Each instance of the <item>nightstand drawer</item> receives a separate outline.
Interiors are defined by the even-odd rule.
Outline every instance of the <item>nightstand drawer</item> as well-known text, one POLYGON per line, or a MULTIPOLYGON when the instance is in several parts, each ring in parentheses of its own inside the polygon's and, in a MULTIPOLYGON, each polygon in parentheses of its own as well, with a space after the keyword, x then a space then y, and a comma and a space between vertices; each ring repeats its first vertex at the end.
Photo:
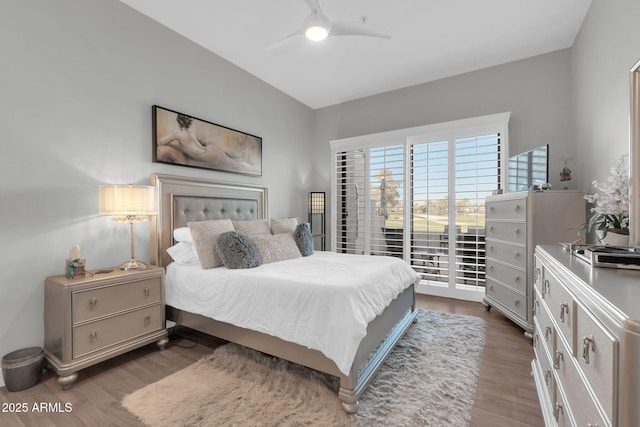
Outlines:
POLYGON ((490 201, 486 207, 486 217, 489 219, 507 219, 526 220, 526 208, 527 198, 522 198, 520 199, 496 201, 490 201))
POLYGON ((128 310, 162 301, 162 286, 160 278, 149 278, 144 280, 134 281, 118 285, 101 287, 87 290, 73 292, 72 299, 73 325, 86 321, 127 310, 128 310))
POLYGON ((97 321, 79 326, 73 328, 73 358, 79 358, 89 353, 97 351, 109 346, 117 344, 162 329, 163 305, 159 304, 154 306, 97 321))

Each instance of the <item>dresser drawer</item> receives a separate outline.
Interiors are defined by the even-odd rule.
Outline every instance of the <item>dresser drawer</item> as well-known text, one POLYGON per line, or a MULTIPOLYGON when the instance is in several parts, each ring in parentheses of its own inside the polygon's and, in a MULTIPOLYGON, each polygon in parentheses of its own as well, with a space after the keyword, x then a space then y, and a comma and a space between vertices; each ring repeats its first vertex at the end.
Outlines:
POLYGON ((148 279, 130 282, 113 286, 97 287, 93 289, 73 292, 72 297, 72 301, 73 323, 75 324, 108 315, 154 303, 160 302, 162 298, 161 293, 162 291, 161 278, 148 278, 148 279))
POLYGON ((549 270, 545 270, 543 275, 542 296, 552 317, 556 324, 559 332, 563 336, 569 346, 569 350, 573 355, 574 335, 574 321, 575 317, 574 308, 575 305, 572 297, 556 277, 549 270))
POLYGON ((549 351, 550 356, 552 355, 555 349, 555 339, 556 333, 549 313, 545 305, 541 300, 539 292, 536 289, 535 294, 535 301, 534 303, 536 308, 535 313, 535 317, 540 329, 541 339, 543 339, 549 351))
POLYGON ((485 268, 486 275, 492 279, 496 280, 525 294, 527 286, 526 281, 526 273, 523 271, 518 269, 498 262, 492 259, 487 258, 485 268))
POLYGON ((486 255, 491 258, 498 259, 525 270, 527 266, 526 251, 524 246, 514 245, 502 242, 491 241, 486 243, 486 255))
POLYGON ((486 208, 486 218, 491 219, 503 219, 526 220, 526 205, 527 201, 526 197, 521 199, 494 201, 488 201, 486 208))
POLYGON ((562 387, 557 381, 555 384, 555 401, 553 409, 553 416, 556 421, 558 427, 575 427, 576 425, 573 419, 572 413, 566 399, 566 396, 562 387))
MULTIPOLYGON (((547 390, 549 398, 553 401, 554 395, 553 396, 555 382, 553 372, 553 367, 550 354, 553 352, 553 345, 549 348, 545 340, 545 333, 538 323, 534 322, 534 338, 533 340, 535 356, 541 369, 544 380, 544 384, 547 390)), ((554 336, 553 333, 548 334, 548 338, 552 340, 554 336)))
POLYGON ((614 382, 613 378, 617 375, 616 362, 618 358, 617 352, 618 342, 605 331, 597 325, 592 317, 581 305, 576 304, 576 357, 577 363, 587 379, 610 421, 613 421, 614 409, 614 382))
POLYGON ((566 404, 571 408, 571 412, 578 426, 606 426, 611 423, 605 423, 598 409, 598 406, 589 392, 587 386, 583 381, 576 366, 576 359, 571 356, 568 350, 560 340, 557 344, 558 348, 554 361, 555 367, 559 381, 565 393, 566 404))
POLYGON ((492 298, 517 315, 523 320, 527 321, 527 316, 526 297, 523 295, 492 280, 488 276, 486 287, 486 295, 492 298))
POLYGON ((506 222, 486 221, 486 239, 495 239, 520 244, 524 246, 526 242, 526 223, 522 222, 506 222))
POLYGON ((161 329, 163 317, 163 306, 160 304, 153 306, 96 321, 91 323, 84 324, 73 328, 73 357, 78 358, 92 352, 100 350, 106 347, 120 343, 161 329))

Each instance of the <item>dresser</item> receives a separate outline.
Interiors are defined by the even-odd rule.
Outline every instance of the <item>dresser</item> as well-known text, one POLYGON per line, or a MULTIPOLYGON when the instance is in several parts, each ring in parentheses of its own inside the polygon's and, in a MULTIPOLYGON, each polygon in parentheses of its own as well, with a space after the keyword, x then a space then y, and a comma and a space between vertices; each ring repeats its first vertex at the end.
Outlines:
POLYGON ((485 295, 483 302, 488 311, 493 307, 524 329, 526 338, 532 339, 533 329, 533 252, 537 244, 546 243, 571 242, 577 239, 579 229, 585 222, 585 203, 582 192, 567 190, 549 190, 541 191, 534 191, 510 193, 487 197, 485 202, 486 220, 486 263, 485 267, 486 279, 485 295))
POLYGON ((149 265, 146 270, 124 271, 117 267, 89 272, 85 278, 69 279, 63 275, 48 277, 45 281, 45 355, 47 365, 58 374, 58 381, 63 389, 71 388, 77 378, 77 371, 155 341, 161 350, 168 342, 165 325, 164 282, 164 268, 149 265))
POLYGON ((640 271, 592 267, 586 262, 565 251, 558 245, 541 245, 536 248, 535 255, 534 349, 536 358, 532 361, 532 371, 546 426, 606 426, 629 427, 640 426, 640 305, 640 271))

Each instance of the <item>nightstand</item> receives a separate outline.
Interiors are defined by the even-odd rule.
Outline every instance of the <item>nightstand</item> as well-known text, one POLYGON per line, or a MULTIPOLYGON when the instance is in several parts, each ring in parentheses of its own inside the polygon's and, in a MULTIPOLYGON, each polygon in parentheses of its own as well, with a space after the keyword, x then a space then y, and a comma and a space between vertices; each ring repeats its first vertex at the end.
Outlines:
POLYGON ((165 327, 164 268, 149 265, 146 270, 124 271, 117 267, 91 271, 85 278, 69 279, 63 275, 48 277, 45 281, 45 355, 47 365, 59 375, 58 382, 64 390, 71 388, 76 380, 77 371, 153 342, 162 350, 168 342, 167 333, 165 327))

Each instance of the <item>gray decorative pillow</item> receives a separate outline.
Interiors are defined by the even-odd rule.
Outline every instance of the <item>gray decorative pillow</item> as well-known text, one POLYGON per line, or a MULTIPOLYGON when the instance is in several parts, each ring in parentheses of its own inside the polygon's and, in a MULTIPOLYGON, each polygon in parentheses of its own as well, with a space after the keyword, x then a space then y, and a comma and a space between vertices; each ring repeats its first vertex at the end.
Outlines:
POLYGON ((238 269, 253 268, 260 265, 260 254, 256 245, 247 234, 234 231, 230 231, 220 235, 217 244, 216 249, 225 267, 231 269, 238 269))
POLYGON ((271 234, 271 230, 266 220, 264 219, 257 219, 259 220, 237 221, 232 221, 235 231, 241 232, 249 236, 271 234))
POLYGON ((302 223, 297 225, 293 235, 296 243, 303 257, 313 254, 314 248, 314 242, 312 233, 310 227, 309 223, 302 223))
POLYGON ((296 258, 300 258, 301 254, 296 244, 292 234, 286 233, 281 234, 271 235, 261 235, 251 236, 259 251, 262 264, 264 264, 296 258))
POLYGON ((232 221, 227 219, 224 220, 211 220, 205 221, 189 222, 188 225, 192 235, 195 248, 201 265, 203 269, 208 269, 222 266, 223 264, 215 249, 216 244, 219 237, 223 232, 234 231, 232 221))
POLYGON ((298 222, 297 218, 285 218, 281 219, 275 218, 271 218, 271 228, 272 234, 290 233, 294 232, 298 222))

